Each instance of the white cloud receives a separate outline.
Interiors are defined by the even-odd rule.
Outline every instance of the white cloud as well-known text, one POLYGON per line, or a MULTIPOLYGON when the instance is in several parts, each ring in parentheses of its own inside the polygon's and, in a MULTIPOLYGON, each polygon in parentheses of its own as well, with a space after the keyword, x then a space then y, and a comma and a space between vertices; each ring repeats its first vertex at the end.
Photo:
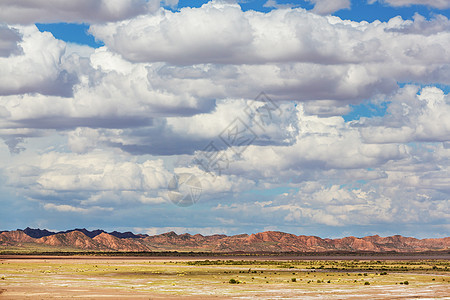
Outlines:
POLYGON ((41 155, 39 159, 25 162, 18 160, 7 171, 9 185, 25 193, 28 197, 40 200, 44 202, 57 200, 57 204, 46 204, 45 208, 69 211, 71 206, 82 210, 72 210, 82 212, 99 204, 106 205, 116 202, 129 201, 139 201, 143 203, 156 203, 161 201, 158 197, 160 190, 166 190, 168 182, 172 175, 165 167, 162 160, 147 160, 143 162, 136 162, 126 156, 120 156, 102 151, 94 151, 90 153, 81 155, 53 152, 41 155))
POLYGON ((411 85, 404 88, 391 98, 387 110, 388 114, 382 118, 362 120, 358 124, 362 125, 361 132, 363 138, 366 142, 373 143, 406 143, 416 141, 439 142, 445 142, 450 140, 450 121, 448 117, 450 113, 450 96, 439 89, 435 87, 425 87, 418 93, 419 88, 411 85))
POLYGON ((183 8, 178 12, 165 11, 155 15, 148 15, 119 23, 91 26, 90 32, 102 40, 111 48, 117 51, 127 58, 133 61, 151 61, 183 60, 180 56, 181 51, 187 60, 198 61, 198 60, 207 61, 213 60, 226 62, 230 56, 238 59, 245 49, 243 47, 252 39, 250 23, 242 17, 243 13, 239 5, 215 2, 203 5, 201 9, 191 8, 183 8), (136 28, 141 28, 139 34, 142 38, 136 39, 136 28), (234 53, 229 53, 230 49, 234 53))
MULTIPOLYGON (((65 22, 75 22, 79 23, 86 22, 92 23, 101 22, 111 22, 126 19, 157 10, 159 7, 159 1, 152 0, 148 2, 144 0, 81 0, 75 1, 53 0, 3 0, 0 4, 0 19, 4 22, 15 24, 50 23, 65 22)), ((176 5, 178 1, 164 1, 171 5, 176 5)))
POLYGON ((373 226, 379 231, 383 229, 376 227, 382 224, 389 226, 421 221, 425 225, 444 220, 449 217, 448 208, 449 200, 436 198, 424 200, 423 196, 412 189, 404 188, 395 183, 386 181, 380 186, 374 184, 370 186, 354 187, 335 185, 330 186, 325 184, 328 179, 323 178, 310 182, 306 182, 296 185, 297 192, 294 191, 280 195, 273 200, 262 205, 260 201, 252 202, 234 202, 226 204, 218 204, 213 211, 225 218, 232 218, 237 214, 243 218, 234 217, 236 223, 254 221, 256 222, 291 228, 308 228, 311 224, 342 227, 361 226, 373 226), (444 208, 442 212, 439 208, 444 208))
POLYGON ((110 208, 94 207, 84 208, 76 207, 69 205, 57 205, 50 203, 44 204, 44 206, 45 210, 55 210, 59 212, 72 212, 81 213, 85 214, 90 213, 97 211, 111 211, 114 209, 110 208))
MULTIPOLYGON (((404 146, 396 144, 367 144, 362 141, 358 128, 353 128, 343 121, 341 117, 320 118, 316 116, 308 116, 299 111, 298 135, 294 144, 285 146, 273 146, 269 147, 251 146, 241 155, 242 159, 231 165, 229 172, 236 174, 244 174, 258 178, 263 178, 281 183, 293 177, 312 178, 326 170, 357 169, 383 165, 391 160, 401 159, 408 155, 404 146)), ((228 150, 230 156, 233 151, 228 150)))
POLYGON ((351 5, 351 4, 350 0, 307 0, 315 4, 313 10, 312 9, 313 12, 321 15, 325 15, 333 13, 342 9, 349 9, 351 5))
MULTIPOLYGON (((411 22, 396 18, 386 23, 347 22, 334 17, 321 17, 299 9, 276 11, 267 14, 244 12, 236 5, 213 2, 199 8, 187 8, 177 12, 168 12, 155 16, 143 16, 124 22, 92 27, 92 30, 112 40, 109 46, 98 49, 79 49, 70 44, 64 53, 65 44, 54 39, 47 33, 39 33, 35 27, 23 27, 24 37, 20 44, 24 49, 24 55, 3 58, 3 88, 0 82, 0 93, 21 95, 3 97, 0 113, 6 117, 2 121, 4 127, 41 128, 62 129, 84 127, 127 129, 133 127, 152 126, 154 133, 161 129, 165 133, 173 128, 176 136, 207 138, 216 133, 220 124, 217 113, 208 114, 221 99, 252 99, 263 90, 275 101, 286 100, 313 101, 304 106, 309 114, 334 115, 348 111, 348 104, 395 91, 398 81, 435 82, 450 83, 447 60, 449 45, 448 33, 433 34, 420 24, 426 37, 418 39, 415 35, 391 31, 397 28, 407 28, 411 22), (233 23, 243 24, 241 29, 227 26, 221 28, 239 39, 225 46, 218 39, 201 40, 206 36, 215 35, 213 21, 207 18, 202 21, 212 24, 203 28, 209 33, 200 34, 194 29, 197 15, 205 15, 210 11, 232 16, 233 23), (131 48, 145 62, 131 63, 114 51, 116 42, 131 48), (203 43, 217 43, 226 54, 213 51, 205 58, 197 47, 203 43), (199 41, 193 44, 191 39, 182 39, 178 30, 181 21, 184 30, 191 30, 199 41), (157 121, 153 118, 172 116, 189 116, 202 113, 191 120, 173 119, 157 121), (155 39, 155 32, 167 47, 173 47, 174 54, 169 56, 155 39), (133 42, 132 34, 143 31, 143 36, 136 41, 150 43, 144 47, 133 42), (73 97, 49 97, 33 93, 69 95, 73 91, 73 97), (160 24, 167 27, 167 36, 155 31, 160 24), (190 54, 182 44, 177 44, 180 40, 194 48, 190 54), (171 65, 171 62, 191 63, 204 62, 192 65, 171 65), (230 64, 203 63, 209 60, 230 64), (194 129, 200 122, 205 130, 194 129), (25 72, 30 66, 37 68, 32 72, 25 72), (232 32, 243 33, 242 40, 232 32), (123 32, 123 39, 113 32, 123 32), (164 60, 157 64, 151 60, 164 60), (76 78, 80 83, 73 85, 76 78)), ((437 17, 431 32, 437 32, 442 20, 437 17)), ((133 141, 115 140, 133 148, 133 141)), ((414 24, 422 22, 417 15, 414 24)), ((164 135, 170 138, 174 136, 173 132, 164 135)), ((275 128, 269 136, 279 133, 275 128)), ((70 140, 73 147, 74 135, 70 140)))
POLYGON ((395 90, 398 82, 450 83, 448 68, 450 41, 446 18, 439 17, 427 24, 417 15, 414 22, 395 18, 386 23, 349 22, 332 16, 322 17, 300 9, 275 10, 265 14, 249 11, 243 12, 238 5, 210 2, 199 8, 184 8, 177 12, 166 11, 160 14, 143 16, 127 21, 91 26, 90 31, 98 38, 104 41, 109 49, 118 53, 131 62, 148 63, 148 79, 154 89, 173 91, 178 94, 193 95, 203 98, 252 98, 263 90, 277 100, 332 100, 347 101, 340 106, 372 97, 378 93, 389 94, 395 90), (419 39, 415 34, 425 35, 419 39), (407 31, 412 25, 415 30, 407 31))
MULTIPOLYGON (((248 64, 294 62, 312 62, 320 64, 339 64, 369 62, 387 62, 391 60, 404 60, 409 56, 402 52, 414 45, 427 47, 439 40, 440 44, 447 45, 445 18, 439 17, 432 23, 436 32, 440 28, 443 36, 418 40, 405 35, 393 34, 382 30, 392 28, 394 20, 397 27, 409 26, 412 22, 395 18, 387 24, 377 21, 372 23, 347 21, 331 16, 326 17, 318 16, 302 9, 294 9, 274 10, 265 14, 249 11, 243 12, 238 5, 210 2, 199 8, 184 8, 177 12, 165 11, 159 14, 143 16, 127 21, 91 26, 90 31, 110 48, 123 55, 126 59, 136 62, 168 62, 182 65, 208 63, 248 64)), ((417 15, 415 24, 424 23, 417 15)))
POLYGON ((380 2, 385 3, 394 7, 408 6, 415 5, 423 5, 432 7, 440 9, 445 9, 450 8, 450 1, 448 0, 368 0, 368 3, 371 4, 377 1, 380 2))
POLYGON ((57 40, 49 33, 40 33, 34 25, 27 27, 18 27, 17 30, 22 36, 22 40, 18 44, 22 50, 22 53, 7 57, 0 57, 0 95, 22 94, 29 93, 37 93, 68 96, 72 94, 72 86, 77 80, 76 76, 64 70, 60 62, 66 45, 61 41, 57 40))
POLYGON ((393 26, 386 29, 386 31, 404 33, 409 34, 432 35, 450 31, 450 20, 446 17, 442 15, 435 15, 432 19, 428 20, 424 17, 417 13, 413 16, 413 20, 408 20, 397 22, 390 22, 393 26))
POLYGON ((291 4, 281 4, 274 0, 269 0, 262 6, 264 7, 280 9, 285 9, 295 7, 299 5, 291 4))
POLYGON ((0 22, 0 57, 7 57, 11 55, 17 54, 21 54, 22 53, 22 49, 19 45, 18 43, 22 40, 21 34, 16 30, 8 27, 9 26, 2 25, 0 22))

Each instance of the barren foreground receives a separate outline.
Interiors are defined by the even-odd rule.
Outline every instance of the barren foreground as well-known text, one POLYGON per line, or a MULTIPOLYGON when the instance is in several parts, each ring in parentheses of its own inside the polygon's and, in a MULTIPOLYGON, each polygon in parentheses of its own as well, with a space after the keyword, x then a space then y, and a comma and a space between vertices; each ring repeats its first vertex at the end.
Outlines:
POLYGON ((144 258, 80 257, 76 258, 35 258, 27 259, 11 257, 0 257, 0 299, 43 299, 60 298, 107 299, 208 299, 212 298, 227 299, 384 299, 438 298, 450 299, 450 264, 448 260, 428 260, 424 259, 404 260, 375 260, 371 258, 354 260, 273 260, 268 259, 248 260, 226 258, 222 259, 199 260, 182 258, 168 258, 164 259, 144 258))

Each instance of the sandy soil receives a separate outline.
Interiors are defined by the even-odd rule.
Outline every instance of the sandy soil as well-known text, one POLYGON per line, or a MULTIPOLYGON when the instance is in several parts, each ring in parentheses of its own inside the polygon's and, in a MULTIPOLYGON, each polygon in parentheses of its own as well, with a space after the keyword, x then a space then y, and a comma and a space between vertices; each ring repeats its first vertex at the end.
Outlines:
POLYGON ((169 257, 164 259, 134 258, 100 258, 96 257, 84 258, 36 258, 20 259, 2 257, 0 261, 0 299, 66 299, 70 298, 93 299, 246 299, 429 299, 450 299, 450 274, 442 271, 433 273, 428 270, 424 272, 410 272, 392 273, 387 276, 378 276, 374 272, 363 276, 357 272, 346 273, 348 280, 346 280, 344 271, 336 271, 318 270, 314 272, 299 268, 285 269, 272 265, 261 264, 253 267, 253 271, 242 275, 249 265, 217 265, 197 266, 189 265, 185 259, 169 257), (227 281, 232 277, 240 280, 242 284, 231 284, 227 281), (401 285, 396 281, 411 280, 409 285, 401 285), (291 282, 291 277, 299 278, 297 282, 291 282), (322 278, 322 283, 315 283, 317 278, 322 278), (323 283, 327 278, 331 278, 331 283, 323 283), (370 281, 371 285, 364 285, 364 281, 370 281))

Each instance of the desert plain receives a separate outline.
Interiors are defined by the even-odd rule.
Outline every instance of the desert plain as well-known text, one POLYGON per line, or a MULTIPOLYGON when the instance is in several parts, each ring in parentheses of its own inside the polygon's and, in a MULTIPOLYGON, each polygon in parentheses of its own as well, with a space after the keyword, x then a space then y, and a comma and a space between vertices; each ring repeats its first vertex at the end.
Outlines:
POLYGON ((423 256, 397 255, 391 258, 387 256, 298 256, 262 256, 184 257, 174 256, 152 257, 88 256, 84 255, 68 256, 50 256, 6 255, 0 256, 0 299, 66 299, 70 298, 91 299, 450 299, 450 263, 448 253, 430 258, 423 256))

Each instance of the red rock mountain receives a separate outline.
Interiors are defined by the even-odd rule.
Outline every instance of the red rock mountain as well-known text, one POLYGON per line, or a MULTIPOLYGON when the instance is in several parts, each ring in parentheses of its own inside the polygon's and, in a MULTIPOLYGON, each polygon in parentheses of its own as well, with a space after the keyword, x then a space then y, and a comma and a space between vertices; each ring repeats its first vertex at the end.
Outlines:
MULTIPOLYGON (((198 234, 194 235, 186 234, 179 235, 174 232, 151 236, 143 235, 135 235, 130 233, 122 234, 114 231, 114 235, 102 231, 91 238, 85 233, 92 234, 85 230, 81 231, 77 230, 56 233, 38 238, 33 238, 20 229, 16 231, 7 231, 0 233, 0 249, 27 247, 32 248, 41 245, 47 247, 46 249, 66 250, 117 251, 133 252, 138 251, 192 251, 215 252, 314 252, 337 251, 360 251, 383 252, 391 251, 400 252, 412 252, 446 250, 450 250, 450 237, 435 239, 419 239, 401 236, 381 237, 377 235, 360 238, 354 237, 348 237, 337 239, 324 239, 314 236, 297 235, 280 232, 270 231, 248 235, 244 234, 232 236, 220 235, 205 236, 198 234), (125 236, 123 239, 117 236, 125 236)), ((35 230, 32 235, 37 235, 35 230)))

